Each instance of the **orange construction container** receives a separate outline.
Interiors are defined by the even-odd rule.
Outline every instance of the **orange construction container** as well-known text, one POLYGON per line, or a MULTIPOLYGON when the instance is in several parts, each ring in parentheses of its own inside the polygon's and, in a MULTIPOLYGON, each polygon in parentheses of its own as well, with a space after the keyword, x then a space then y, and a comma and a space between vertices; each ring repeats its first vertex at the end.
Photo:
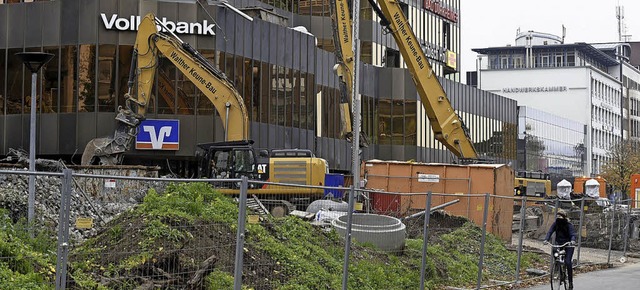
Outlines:
POLYGON ((599 196, 602 198, 607 198, 607 191, 606 187, 607 187, 606 179, 603 178, 599 176, 597 177, 575 177, 573 188, 574 192, 577 193, 581 194, 585 194, 585 182, 591 179, 595 179, 599 184, 599 196))
POLYGON ((443 209, 450 214, 467 217, 481 227, 483 218, 484 198, 478 194, 491 194, 487 224, 487 230, 500 237, 505 241, 511 241, 514 199, 514 172, 511 167, 504 164, 461 165, 449 164, 419 163, 373 160, 365 162, 362 172, 363 176, 367 181, 365 188, 384 192, 371 192, 372 206, 375 211, 380 213, 403 216, 409 213, 424 209, 426 205, 426 192, 430 191, 434 194, 432 198, 432 207, 457 199, 461 201, 443 209), (437 183, 427 182, 420 182, 419 176, 436 175, 440 178, 437 183), (443 193, 456 195, 442 196, 443 193), (464 196, 475 193, 474 197, 464 196))
POLYGON ((631 186, 629 194, 629 198, 632 200, 631 204, 633 208, 640 208, 640 201, 638 200, 640 197, 640 174, 632 174, 631 177, 631 186))

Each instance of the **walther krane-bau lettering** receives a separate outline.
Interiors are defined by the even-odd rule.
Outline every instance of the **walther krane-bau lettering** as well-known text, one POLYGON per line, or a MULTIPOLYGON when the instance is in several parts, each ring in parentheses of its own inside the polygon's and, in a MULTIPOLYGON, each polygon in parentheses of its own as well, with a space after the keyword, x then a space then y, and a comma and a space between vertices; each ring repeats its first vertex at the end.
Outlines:
MULTIPOLYGON (((308 150, 286 149, 274 150, 270 157, 264 149, 261 155, 267 164, 259 164, 253 146, 253 141, 249 140, 249 124, 248 113, 242 98, 227 77, 191 46, 172 33, 152 14, 148 14, 140 21, 133 56, 125 108, 120 108, 116 118, 118 124, 113 137, 92 139, 86 146, 82 158, 82 165, 121 165, 125 153, 129 151, 138 131, 138 126, 145 117, 146 110, 151 94, 160 54, 166 57, 211 101, 222 119, 222 124, 225 131, 225 141, 198 145, 199 177, 231 179, 247 176, 249 179, 292 184, 323 185, 328 168, 326 160, 316 157, 308 150), (164 29, 168 34, 157 30, 164 29)), ((285 214, 296 207, 288 201, 295 199, 296 203, 306 203, 322 197, 324 190, 316 188, 261 186, 253 184, 248 195, 269 196, 273 200, 260 200, 268 205, 270 201, 280 214, 285 214)), ((238 194, 237 185, 230 185, 220 189, 223 193, 238 194)))
MULTIPOLYGON (((440 142, 463 162, 478 162, 478 156, 472 142, 467 128, 453 108, 441 84, 432 70, 431 66, 406 18, 398 1, 390 0, 368 0, 376 13, 381 19, 380 23, 392 34, 407 65, 415 83, 436 139, 440 142)), ((340 77, 348 84, 353 73, 353 57, 351 33, 351 20, 346 0, 331 0, 334 37, 336 55, 338 60, 337 71, 340 77)), ((350 94, 350 90, 342 89, 350 94)))

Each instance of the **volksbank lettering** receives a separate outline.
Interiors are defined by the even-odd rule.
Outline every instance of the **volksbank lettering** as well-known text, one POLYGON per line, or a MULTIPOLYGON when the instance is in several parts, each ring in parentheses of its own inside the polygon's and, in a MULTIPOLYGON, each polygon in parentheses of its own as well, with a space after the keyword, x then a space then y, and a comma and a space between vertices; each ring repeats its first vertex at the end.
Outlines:
MULTIPOLYGON (((183 34, 216 35, 214 31, 215 24, 209 24, 207 20, 203 20, 202 23, 173 22, 164 17, 159 20, 167 29, 165 29, 159 25, 157 26, 159 31, 166 32, 170 31, 174 33, 183 34)), ((136 31, 141 21, 141 17, 132 15, 129 18, 119 17, 118 14, 114 14, 109 18, 105 13, 101 13, 101 18, 105 28, 109 30, 130 31, 136 31)))

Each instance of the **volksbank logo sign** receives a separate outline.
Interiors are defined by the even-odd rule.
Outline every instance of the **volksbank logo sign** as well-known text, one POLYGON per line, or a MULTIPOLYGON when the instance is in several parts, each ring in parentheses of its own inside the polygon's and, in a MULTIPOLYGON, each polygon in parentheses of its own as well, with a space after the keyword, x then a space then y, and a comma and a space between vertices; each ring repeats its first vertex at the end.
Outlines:
MULTIPOLYGON (((209 24, 208 20, 203 20, 202 23, 174 22, 164 17, 158 20, 168 29, 166 29, 159 25, 157 26, 159 31, 168 32, 168 31, 179 34, 215 35, 214 29, 216 24, 209 24)), ((113 14, 109 17, 106 13, 101 13, 101 18, 105 28, 109 30, 128 31, 136 31, 141 21, 141 17, 132 15, 127 18, 121 17, 117 14, 113 14)))
POLYGON ((136 149, 141 150, 179 150, 179 120, 153 119, 145 119, 139 126, 140 130, 136 137, 136 149))

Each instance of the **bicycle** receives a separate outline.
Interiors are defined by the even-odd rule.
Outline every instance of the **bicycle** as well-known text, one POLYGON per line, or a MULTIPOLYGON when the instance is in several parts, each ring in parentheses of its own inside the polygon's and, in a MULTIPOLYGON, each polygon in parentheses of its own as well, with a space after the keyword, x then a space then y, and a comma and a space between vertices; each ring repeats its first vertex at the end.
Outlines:
POLYGON ((550 280, 552 290, 560 290, 562 285, 565 290, 569 289, 568 288, 568 274, 565 263, 565 256, 566 254, 565 247, 574 247, 571 242, 567 242, 561 245, 551 245, 552 248, 556 248, 559 249, 553 252, 554 260, 551 271, 550 280))

